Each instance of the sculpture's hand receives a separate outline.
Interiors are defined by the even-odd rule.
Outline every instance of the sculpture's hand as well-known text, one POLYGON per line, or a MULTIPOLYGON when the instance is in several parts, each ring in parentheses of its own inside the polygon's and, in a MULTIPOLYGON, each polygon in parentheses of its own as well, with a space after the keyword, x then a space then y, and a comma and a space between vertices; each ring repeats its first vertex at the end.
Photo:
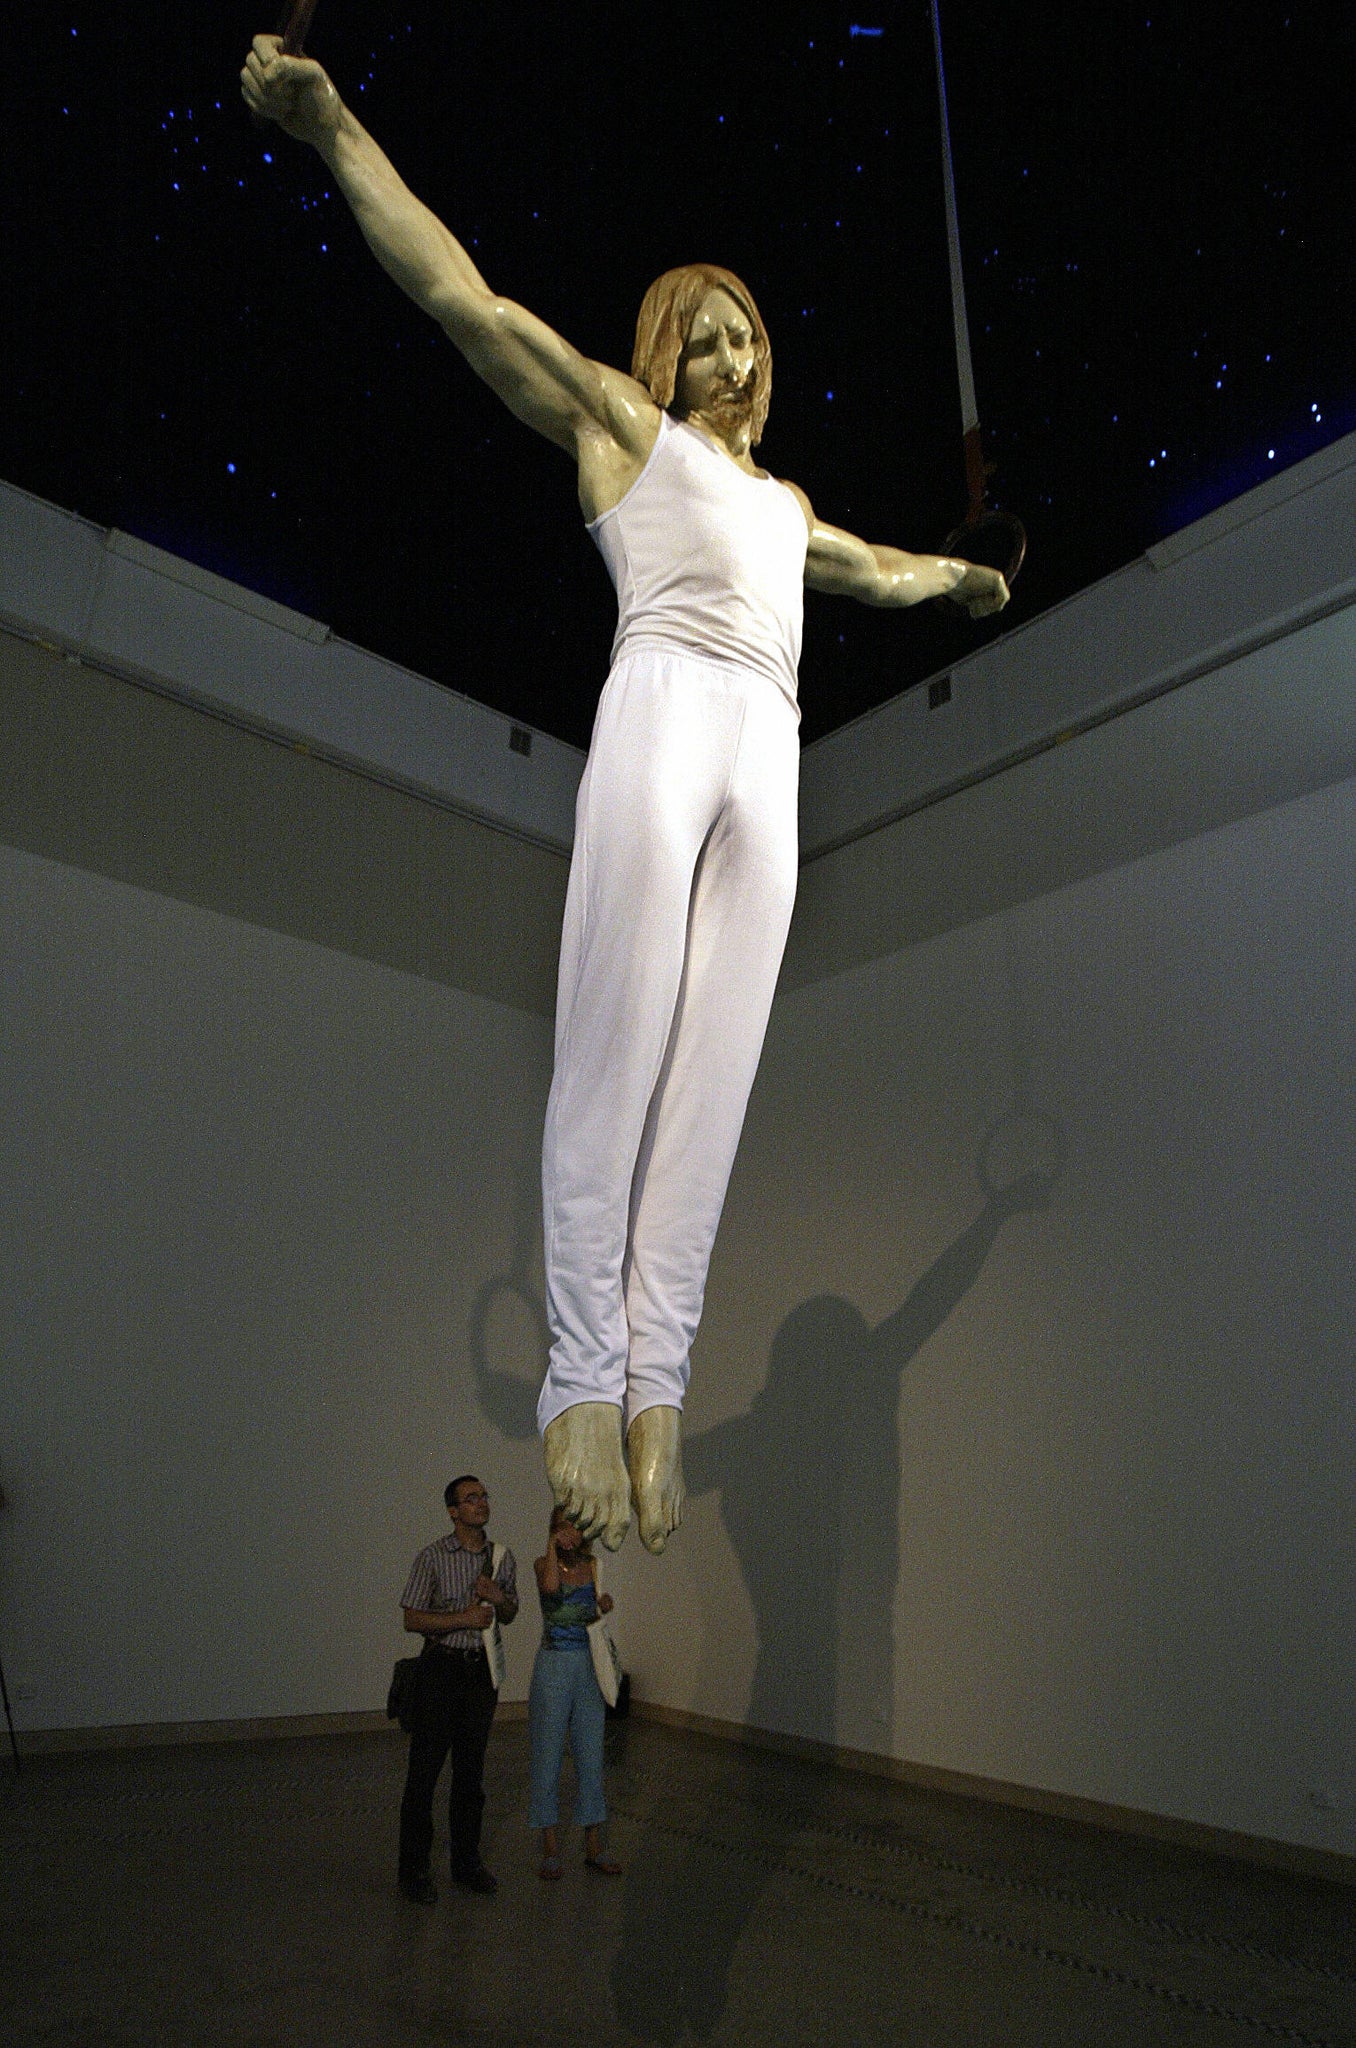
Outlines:
POLYGON ((999 571, 977 564, 967 564, 963 577, 947 594, 952 601, 962 606, 972 618, 982 618, 1002 610, 1010 600, 1008 585, 999 571))
POLYGON ((278 35, 257 34, 241 74, 242 96, 253 114, 273 121, 295 139, 320 146, 336 132, 343 107, 338 94, 323 67, 313 59, 281 55, 278 35))

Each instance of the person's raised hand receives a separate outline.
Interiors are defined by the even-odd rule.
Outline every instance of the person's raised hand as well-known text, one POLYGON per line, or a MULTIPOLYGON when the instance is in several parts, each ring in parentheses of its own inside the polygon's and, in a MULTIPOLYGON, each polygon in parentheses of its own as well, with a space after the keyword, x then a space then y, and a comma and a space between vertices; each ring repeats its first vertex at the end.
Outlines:
POLYGON ((323 67, 313 59, 281 54, 281 39, 275 34, 256 35, 241 74, 242 95, 252 114, 273 121, 294 139, 318 145, 336 130, 342 109, 339 96, 323 67))

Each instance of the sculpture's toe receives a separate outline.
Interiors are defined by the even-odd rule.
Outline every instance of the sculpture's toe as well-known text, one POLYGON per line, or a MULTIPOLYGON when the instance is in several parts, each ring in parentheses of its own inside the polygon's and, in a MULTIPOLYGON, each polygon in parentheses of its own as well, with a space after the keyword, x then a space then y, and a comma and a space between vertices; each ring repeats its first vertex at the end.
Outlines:
POLYGON ((554 1499, 588 1540, 599 1536, 610 1550, 618 1549, 630 1523, 630 1484, 623 1453, 620 1410, 614 1403, 592 1402, 574 1405, 552 1421, 544 1433, 546 1468, 554 1499))
POLYGON ((677 1408, 657 1407, 642 1411, 631 1423, 626 1444, 632 1498, 636 1509, 640 1536, 645 1549, 656 1555, 663 1553, 670 1535, 682 1524, 685 1493, 681 1464, 681 1416, 677 1408))

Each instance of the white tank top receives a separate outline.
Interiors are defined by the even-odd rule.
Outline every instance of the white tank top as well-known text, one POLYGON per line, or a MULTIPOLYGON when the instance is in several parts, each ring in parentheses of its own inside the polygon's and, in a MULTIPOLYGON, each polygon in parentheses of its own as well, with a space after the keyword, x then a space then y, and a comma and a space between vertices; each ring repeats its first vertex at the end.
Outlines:
POLYGON ((803 619, 803 589, 808 533, 801 505, 789 488, 770 477, 755 477, 737 466, 700 431, 661 413, 658 437, 643 470, 618 504, 587 525, 606 563, 618 596, 619 618, 612 653, 613 664, 635 641, 658 640, 766 674, 795 705, 803 619))

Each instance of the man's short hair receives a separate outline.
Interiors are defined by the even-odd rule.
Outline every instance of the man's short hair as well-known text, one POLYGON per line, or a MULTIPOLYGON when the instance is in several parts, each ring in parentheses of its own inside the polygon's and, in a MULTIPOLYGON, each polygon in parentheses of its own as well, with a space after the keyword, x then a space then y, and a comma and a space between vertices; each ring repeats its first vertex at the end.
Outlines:
POLYGON ((458 1491, 461 1486, 468 1483, 478 1483, 478 1475, 471 1473, 464 1473, 450 1481, 444 1491, 444 1499, 445 1505, 449 1510, 457 1504, 458 1491))
POLYGON ((690 264, 667 271, 647 289, 638 317, 631 375, 648 388, 656 404, 668 411, 674 398, 678 365, 695 317, 707 292, 718 288, 730 293, 748 317, 753 331, 754 361, 751 445, 758 444, 769 412, 771 378, 771 351, 766 329, 751 292, 732 272, 713 264, 690 264))

